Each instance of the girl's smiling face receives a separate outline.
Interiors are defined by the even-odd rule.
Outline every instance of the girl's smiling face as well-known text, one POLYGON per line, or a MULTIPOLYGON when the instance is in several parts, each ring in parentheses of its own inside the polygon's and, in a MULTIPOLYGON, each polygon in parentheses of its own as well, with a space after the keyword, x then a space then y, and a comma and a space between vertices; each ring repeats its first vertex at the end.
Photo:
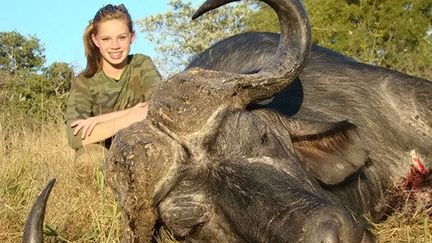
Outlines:
POLYGON ((104 21, 97 26, 97 33, 92 35, 92 39, 95 45, 98 47, 102 57, 102 66, 109 65, 114 68, 120 69, 124 67, 127 63, 127 57, 130 51, 131 45, 135 38, 135 34, 129 30, 127 23, 123 20, 119 19, 114 19, 110 20, 104 21))

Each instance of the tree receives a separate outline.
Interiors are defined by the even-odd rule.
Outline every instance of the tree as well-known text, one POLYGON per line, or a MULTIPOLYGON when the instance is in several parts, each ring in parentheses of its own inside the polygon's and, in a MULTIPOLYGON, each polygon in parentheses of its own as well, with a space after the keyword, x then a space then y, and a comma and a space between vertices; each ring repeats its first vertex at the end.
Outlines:
POLYGON ((44 49, 40 42, 36 37, 32 36, 26 37, 15 31, 10 32, 0 32, 0 69, 12 73, 12 74, 18 71, 34 72, 40 70, 45 62, 45 56, 43 55, 44 49))
POLYGON ((250 16, 247 17, 245 21, 246 31, 270 32, 278 33, 280 33, 280 28, 278 19, 276 14, 274 10, 269 7, 268 5, 260 3, 262 4, 256 4, 256 11, 252 12, 250 16))
POLYGON ((75 73, 73 68, 70 64, 62 62, 54 62, 47 68, 43 68, 43 74, 46 79, 49 80, 49 88, 53 93, 54 96, 63 96, 68 93, 71 85, 71 80, 75 78, 75 73))
MULTIPOLYGON (((395 69, 408 73, 432 79, 432 1, 416 0, 305 0, 305 5, 311 21, 313 37, 313 42, 353 57, 363 62, 395 69)), ((189 60, 184 57, 190 57, 208 47, 216 41, 243 31, 262 31, 279 32, 279 25, 274 11, 264 4, 241 4, 224 6, 217 11, 213 11, 205 15, 197 23, 188 21, 194 10, 190 4, 186 4, 179 0, 169 2, 173 10, 167 13, 146 18, 140 23, 144 32, 148 33, 147 39, 156 44, 156 48, 163 56, 162 62, 169 63, 168 68, 178 67, 172 70, 178 71, 189 60), (229 21, 216 21, 220 19, 229 21)))
POLYGON ((67 96, 69 92, 71 80, 76 76, 72 67, 69 63, 55 62, 47 67, 42 66, 45 62, 44 49, 36 37, 25 37, 17 32, 0 32, 0 109, 3 114, 11 114, 11 116, 21 116, 28 120, 34 120, 45 121, 60 117, 64 109, 67 96))
POLYGON ((245 19, 252 11, 245 3, 233 4, 228 5, 207 14, 194 21, 191 18, 195 11, 190 2, 186 3, 180 0, 172 0, 168 3, 171 9, 165 13, 147 17, 141 20, 137 21, 141 29, 145 34, 145 38, 151 42, 155 43, 159 55, 156 59, 161 72, 171 74, 180 71, 193 55, 198 53, 209 47, 212 43, 232 35, 243 31, 245 27, 245 19))
POLYGON ((341 52, 367 63, 395 69, 408 73, 420 75, 432 78, 432 37, 427 34, 432 24, 432 1, 415 0, 306 0, 305 4, 308 10, 312 25, 313 41, 319 44, 341 52))
POLYGON ((56 62, 46 68, 42 68, 41 73, 31 72, 27 72, 26 75, 9 75, 4 85, 4 89, 0 90, 0 109, 3 109, 5 114, 8 113, 16 115, 19 114, 25 114, 26 119, 42 121, 52 120, 56 118, 60 118, 64 110, 71 82, 75 75, 71 64, 56 62))

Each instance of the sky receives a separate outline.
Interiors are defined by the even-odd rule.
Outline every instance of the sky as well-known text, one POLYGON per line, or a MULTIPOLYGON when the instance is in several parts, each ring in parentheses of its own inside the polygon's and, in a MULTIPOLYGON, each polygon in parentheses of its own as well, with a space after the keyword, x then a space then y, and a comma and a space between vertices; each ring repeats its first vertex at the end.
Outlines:
MULTIPOLYGON (((82 34, 88 22, 92 19, 99 8, 109 3, 116 4, 123 3, 128 9, 134 21, 141 19, 147 16, 163 13, 169 10, 168 5, 169 0, 125 0, 121 1, 113 0, 109 1, 99 0, 75 0, 71 1, 53 0, 2 0, 2 12, 0 15, 0 32, 16 31, 25 36, 34 36, 39 39, 45 50, 46 61, 45 66, 48 66, 54 62, 64 62, 72 64, 75 70, 82 70, 85 66, 85 61, 84 50, 82 42, 82 34)), ((145 40, 136 23, 135 28, 137 37, 132 47, 131 53, 143 53, 150 56, 154 56, 156 54, 150 43, 145 40)), ((192 0, 193 6, 197 6, 205 0, 192 0)))

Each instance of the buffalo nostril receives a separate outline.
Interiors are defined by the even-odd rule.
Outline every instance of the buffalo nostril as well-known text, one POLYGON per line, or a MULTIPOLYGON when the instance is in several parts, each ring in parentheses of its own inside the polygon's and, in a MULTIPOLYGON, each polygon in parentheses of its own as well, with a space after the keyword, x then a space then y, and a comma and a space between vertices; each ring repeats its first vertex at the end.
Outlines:
POLYGON ((340 243, 365 243, 374 242, 374 239, 367 229, 367 225, 361 219, 357 219, 347 211, 341 208, 333 207, 325 207, 316 211, 309 216, 310 218, 305 221, 303 227, 303 231, 302 242, 340 243))
POLYGON ((327 243, 340 243, 339 232, 339 227, 336 222, 332 221, 328 221, 326 222, 325 222, 319 226, 317 234, 319 237, 318 241, 316 242, 327 243))
POLYGON ((332 243, 339 243, 341 242, 340 238, 339 225, 336 221, 332 220, 329 220, 321 223, 315 227, 313 232, 310 232, 311 236, 307 241, 308 242, 332 243))

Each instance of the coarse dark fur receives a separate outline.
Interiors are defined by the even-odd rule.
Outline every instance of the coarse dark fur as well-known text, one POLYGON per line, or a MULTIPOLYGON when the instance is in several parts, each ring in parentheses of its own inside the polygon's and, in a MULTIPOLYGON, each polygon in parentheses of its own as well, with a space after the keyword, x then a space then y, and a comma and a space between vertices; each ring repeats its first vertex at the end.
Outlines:
MULTIPOLYGON (((264 0, 277 11, 283 32, 289 34, 279 43, 280 47, 266 67, 253 74, 243 75, 192 68, 173 77, 154 91, 150 101, 148 119, 123 131, 116 136, 112 148, 112 155, 107 162, 107 177, 110 185, 115 191, 121 206, 125 241, 145 241, 150 238, 153 230, 152 225, 159 225, 158 232, 171 231, 177 240, 188 242, 290 242, 294 241, 311 242, 368 242, 373 239, 358 207, 353 204, 347 204, 344 198, 328 192, 322 185, 332 185, 345 183, 364 166, 369 157, 357 135, 356 127, 348 121, 322 122, 306 119, 301 120, 288 118, 270 110, 247 111, 246 107, 252 103, 269 98, 286 87, 302 68, 310 45, 310 29, 301 2, 294 0, 264 0), (296 29, 295 34, 289 33, 291 29, 296 29)), ((205 12, 206 6, 222 5, 232 0, 208 0, 197 12, 205 12)), ((360 196, 357 191, 344 194, 355 200, 360 196)))
MULTIPOLYGON (((152 189, 156 191, 154 203, 163 226, 173 232, 177 239, 193 242, 207 241, 250 242, 294 241, 317 242, 347 242, 372 241, 361 214, 369 214, 375 219, 380 219, 385 202, 384 192, 410 170, 409 151, 415 149, 427 157, 432 145, 431 112, 432 84, 428 81, 390 70, 357 62, 353 59, 319 46, 312 46, 312 52, 298 78, 271 99, 256 103, 264 98, 255 90, 267 81, 245 86, 222 99, 213 100, 210 96, 223 89, 212 89, 195 95, 197 87, 186 87, 194 76, 177 76, 177 80, 169 80, 182 85, 171 89, 163 85, 164 92, 156 94, 167 98, 172 91, 183 95, 168 108, 191 116, 176 116, 180 125, 175 126, 171 116, 164 116, 162 131, 176 141, 178 149, 171 150, 172 156, 178 161, 163 178, 164 182, 152 189), (246 102, 247 110, 235 103, 243 98, 231 100, 242 90, 261 97, 246 102), (193 101, 195 113, 190 106, 179 105, 193 101), (215 105, 220 107, 212 111, 206 109, 215 105), (224 108, 228 99, 234 102, 224 108), (182 126, 174 133, 171 128, 182 126)), ((279 35, 267 33, 246 33, 228 39, 215 45, 197 58, 185 72, 195 72, 206 80, 204 85, 222 85, 231 82, 230 74, 205 72, 195 67, 234 73, 258 74, 267 73, 270 67, 280 71, 291 65, 276 63, 272 57, 281 55, 278 51, 298 51, 291 43, 278 48, 279 35)), ((203 5, 209 10, 228 1, 210 1, 203 5)), ((285 29, 286 38, 296 39, 294 32, 285 29)), ((146 130, 145 126, 128 131, 146 130)))
MULTIPOLYGON (((350 180, 340 185, 325 187, 328 191, 346 198, 346 203, 370 213, 375 219, 379 219, 385 203, 384 192, 402 180, 410 168, 409 152, 414 149, 430 160, 432 153, 432 82, 388 69, 356 62, 351 58, 325 48, 314 45, 310 56, 299 78, 283 91, 267 101, 250 105, 249 109, 269 108, 292 118, 311 119, 329 122, 347 120, 356 125, 361 139, 368 153, 371 161, 350 180), (361 197, 352 197, 352 191, 356 191, 361 187, 361 197), (347 192, 351 196, 344 196, 347 192)), ((261 33, 251 32, 234 36, 219 42, 195 58, 190 64, 188 68, 196 67, 238 73, 251 73, 259 71, 276 50, 280 35, 273 33, 261 33)))

